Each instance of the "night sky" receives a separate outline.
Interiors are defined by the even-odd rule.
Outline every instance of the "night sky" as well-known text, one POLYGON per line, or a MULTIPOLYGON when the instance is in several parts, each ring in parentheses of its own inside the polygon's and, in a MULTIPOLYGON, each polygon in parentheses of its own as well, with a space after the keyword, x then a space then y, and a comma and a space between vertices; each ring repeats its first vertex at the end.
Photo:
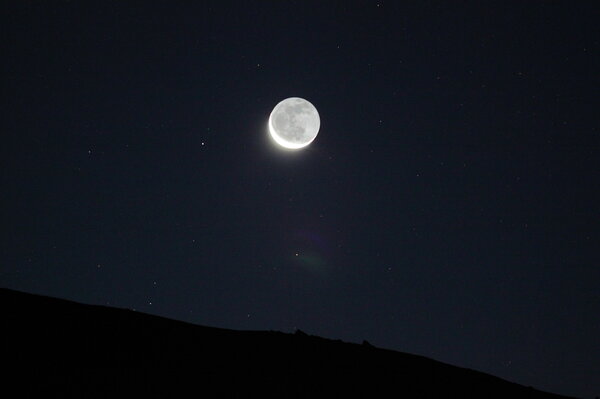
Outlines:
POLYGON ((262 1, 258 2, 73 2, 12 1, 0 5, 0 70, 2 74, 0 170, 0 287, 135 310, 204 325, 243 330, 303 331, 312 334, 418 354, 556 393, 589 397, 600 394, 600 116, 600 13, 593 2, 399 2, 384 1, 344 2, 262 1), (317 107, 322 122, 318 137, 309 147, 285 152, 270 139, 266 123, 274 105, 288 97, 304 97, 317 107))

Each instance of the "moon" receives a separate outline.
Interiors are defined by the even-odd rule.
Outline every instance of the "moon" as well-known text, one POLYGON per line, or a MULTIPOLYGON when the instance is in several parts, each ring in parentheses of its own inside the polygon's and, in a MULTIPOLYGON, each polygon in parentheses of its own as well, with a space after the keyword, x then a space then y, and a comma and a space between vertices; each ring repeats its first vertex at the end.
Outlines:
POLYGON ((313 142, 317 135, 320 127, 320 118, 317 110, 312 103, 302 98, 296 97, 290 97, 278 103, 274 108, 269 117, 269 131, 271 136, 277 144, 288 149, 301 149, 313 142))

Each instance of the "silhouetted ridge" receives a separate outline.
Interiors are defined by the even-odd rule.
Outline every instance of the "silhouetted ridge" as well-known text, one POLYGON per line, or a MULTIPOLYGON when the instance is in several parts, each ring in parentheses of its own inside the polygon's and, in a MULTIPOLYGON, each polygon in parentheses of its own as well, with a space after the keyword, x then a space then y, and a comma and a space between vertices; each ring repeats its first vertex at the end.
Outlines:
POLYGON ((312 336, 298 330, 293 335, 276 332, 237 331, 195 325, 127 310, 88 305, 4 289, 0 289, 2 329, 2 359, 13 371, 10 381, 18 385, 22 392, 44 396, 103 397, 142 397, 216 393, 224 397, 375 397, 383 396, 400 397, 561 398, 562 396, 545 393, 478 372, 441 363, 424 357, 376 348, 366 341, 359 345, 312 336))

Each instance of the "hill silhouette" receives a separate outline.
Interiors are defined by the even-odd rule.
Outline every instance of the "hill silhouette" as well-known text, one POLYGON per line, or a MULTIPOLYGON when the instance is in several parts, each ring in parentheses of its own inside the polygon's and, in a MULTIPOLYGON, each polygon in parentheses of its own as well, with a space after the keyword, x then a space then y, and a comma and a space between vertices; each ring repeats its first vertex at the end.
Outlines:
POLYGON ((512 398, 565 398, 558 395, 543 392, 476 371, 453 366, 423 357, 374 347, 365 342, 361 344, 346 343, 308 335, 299 331, 294 334, 268 331, 238 331, 195 325, 128 310, 83 304, 0 288, 2 332, 2 361, 10 369, 2 390, 17 389, 21 396, 100 397, 177 397, 192 395, 215 397, 284 397, 303 398, 326 397, 379 397, 438 398, 445 397, 512 398))

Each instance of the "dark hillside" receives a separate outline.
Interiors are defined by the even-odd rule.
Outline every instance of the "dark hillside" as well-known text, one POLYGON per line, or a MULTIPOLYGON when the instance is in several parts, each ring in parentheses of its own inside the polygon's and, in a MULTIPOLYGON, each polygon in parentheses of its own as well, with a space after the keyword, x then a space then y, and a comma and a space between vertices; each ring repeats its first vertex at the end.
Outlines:
POLYGON ((427 358, 373 347, 366 343, 362 345, 330 340, 298 333, 236 331, 194 325, 132 311, 77 303, 2 289, 0 293, 0 315, 2 322, 2 360, 12 371, 7 386, 14 385, 25 394, 68 397, 149 397, 217 394, 223 397, 271 396, 276 397, 413 397, 558 398, 562 396, 545 393, 482 373, 441 363, 427 358))

